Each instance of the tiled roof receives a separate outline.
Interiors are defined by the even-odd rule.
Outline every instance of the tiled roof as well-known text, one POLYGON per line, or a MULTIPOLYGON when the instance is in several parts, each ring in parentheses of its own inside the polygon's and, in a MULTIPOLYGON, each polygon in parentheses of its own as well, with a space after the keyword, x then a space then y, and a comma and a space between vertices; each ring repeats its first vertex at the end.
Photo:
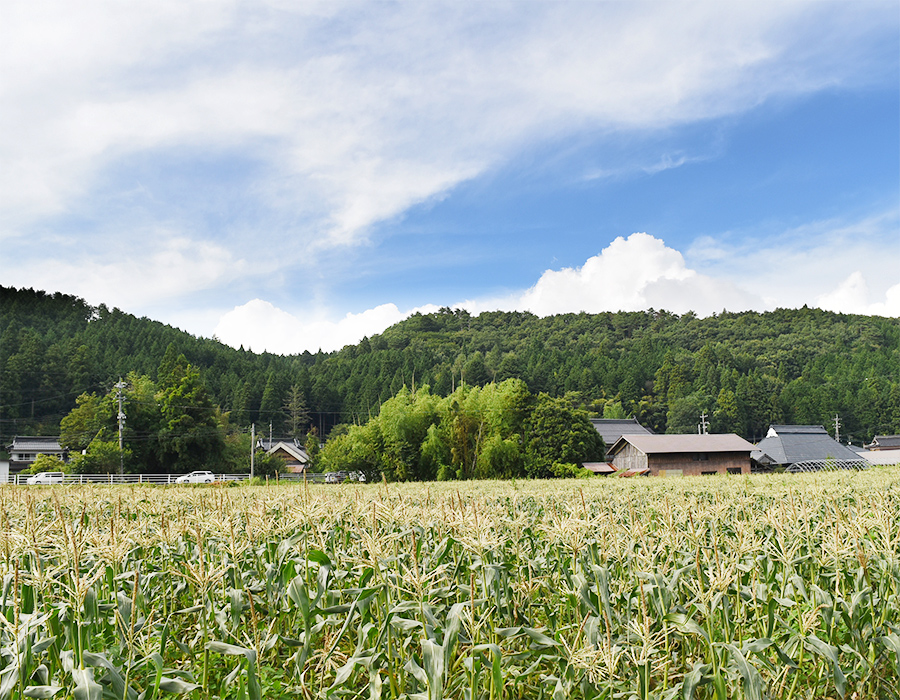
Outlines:
POLYGON ((16 436, 8 447, 9 451, 34 453, 47 451, 59 452, 64 450, 60 445, 58 437, 36 436, 16 436))
POLYGON ((858 454, 870 464, 884 466, 892 466, 900 463, 900 450, 891 450, 867 451, 858 454))
POLYGON ((880 449, 900 449, 900 435, 880 436, 876 435, 872 443, 868 447, 876 447, 880 449))
POLYGON ((298 447, 302 446, 303 444, 299 438, 283 437, 278 437, 270 438, 266 436, 261 436, 257 435, 257 440, 261 448, 266 449, 279 443, 283 443, 292 444, 298 447))
POLYGON ((769 427, 768 435, 772 435, 777 434, 781 435, 788 434, 819 434, 824 432, 827 433, 822 425, 774 425, 774 424, 769 427))
POLYGON ((851 449, 835 441, 827 432, 823 426, 779 426, 773 425, 764 439, 755 448, 768 456, 774 464, 791 464, 804 461, 833 459, 838 461, 859 459, 858 455, 851 449))
POLYGON ((283 450, 296 460, 302 463, 308 462, 309 458, 304 448, 296 446, 290 442, 284 441, 272 441, 272 443, 266 450, 267 454, 273 454, 279 450, 283 450))
POLYGON ((590 419, 595 428, 601 436, 605 445, 610 446, 614 444, 621 436, 635 434, 652 434, 652 431, 643 426, 634 418, 628 419, 590 419))

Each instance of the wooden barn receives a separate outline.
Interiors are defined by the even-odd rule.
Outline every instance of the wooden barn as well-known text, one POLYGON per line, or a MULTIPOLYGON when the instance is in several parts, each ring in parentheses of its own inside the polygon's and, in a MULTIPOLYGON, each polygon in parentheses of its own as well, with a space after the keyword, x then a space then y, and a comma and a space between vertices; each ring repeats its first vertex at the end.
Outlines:
POLYGON ((607 459, 615 468, 618 473, 646 473, 650 475, 667 477, 722 474, 749 474, 751 467, 750 453, 754 448, 749 442, 734 434, 699 434, 655 435, 622 435, 607 452, 607 459))

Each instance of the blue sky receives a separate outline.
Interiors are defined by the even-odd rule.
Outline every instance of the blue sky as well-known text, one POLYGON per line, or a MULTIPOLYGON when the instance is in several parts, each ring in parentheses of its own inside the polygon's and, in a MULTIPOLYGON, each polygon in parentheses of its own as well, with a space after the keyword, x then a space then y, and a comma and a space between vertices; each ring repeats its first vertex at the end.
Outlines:
POLYGON ((285 353, 335 349, 382 330, 413 311, 463 305, 471 311, 526 309, 541 314, 666 308, 679 313, 809 306, 900 317, 900 13, 895 2, 688 3, 528 2, 389 3, 192 1, 43 3, 13 1, 0 33, 3 44, 0 125, 0 283, 70 293, 237 345, 285 353))

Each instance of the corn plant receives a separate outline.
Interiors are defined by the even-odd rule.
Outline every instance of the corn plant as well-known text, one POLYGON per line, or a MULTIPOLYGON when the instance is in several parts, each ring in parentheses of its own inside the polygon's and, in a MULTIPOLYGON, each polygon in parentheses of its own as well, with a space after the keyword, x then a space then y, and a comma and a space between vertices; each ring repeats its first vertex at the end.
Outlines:
POLYGON ((293 485, 190 489, 94 486, 35 489, 0 487, 0 697, 148 700, 152 698, 357 698, 493 700, 520 698, 699 698, 897 698, 900 659, 900 470, 862 473, 686 479, 319 486, 293 485))

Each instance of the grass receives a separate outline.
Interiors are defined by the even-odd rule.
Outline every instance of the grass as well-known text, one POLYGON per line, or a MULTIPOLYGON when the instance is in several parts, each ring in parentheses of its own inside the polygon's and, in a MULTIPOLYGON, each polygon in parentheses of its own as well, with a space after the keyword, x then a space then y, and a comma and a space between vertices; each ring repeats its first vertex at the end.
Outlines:
POLYGON ((708 478, 416 484, 289 485, 231 488, 92 487, 0 488, 0 620, 0 697, 147 700, 151 698, 460 698, 897 698, 900 636, 900 469, 856 473, 708 478))

